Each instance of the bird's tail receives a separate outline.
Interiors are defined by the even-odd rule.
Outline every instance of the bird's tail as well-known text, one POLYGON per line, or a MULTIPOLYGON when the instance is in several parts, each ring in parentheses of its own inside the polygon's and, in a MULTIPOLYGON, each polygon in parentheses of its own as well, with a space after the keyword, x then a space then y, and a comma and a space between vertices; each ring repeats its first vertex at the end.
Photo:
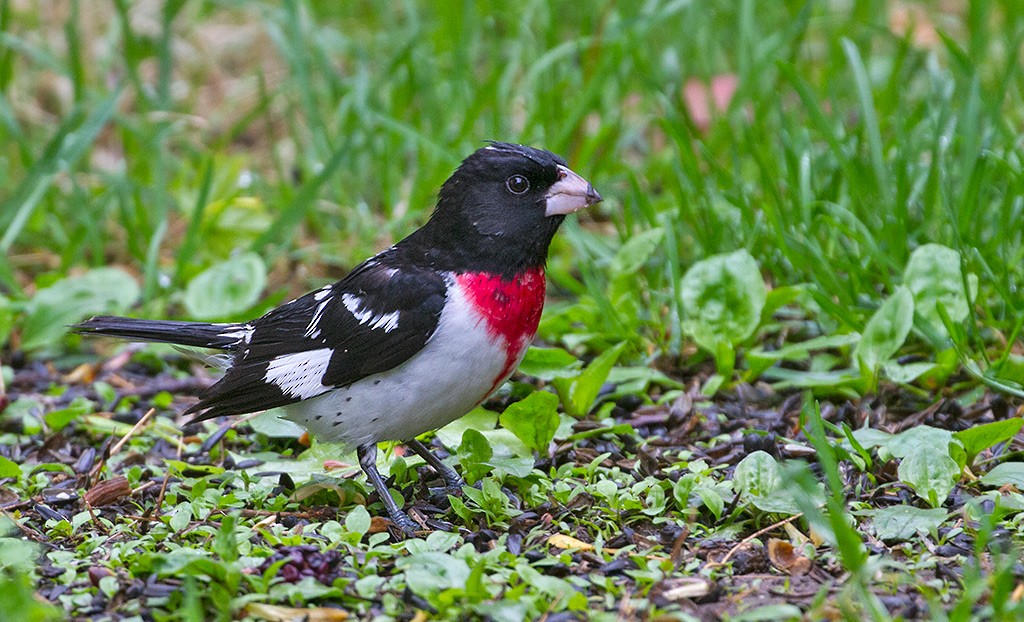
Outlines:
POLYGON ((79 324, 71 326, 71 330, 77 333, 107 335, 131 340, 160 342, 192 347, 232 350, 249 339, 252 329, 248 325, 233 323, 209 323, 139 319, 111 316, 96 316, 79 324))

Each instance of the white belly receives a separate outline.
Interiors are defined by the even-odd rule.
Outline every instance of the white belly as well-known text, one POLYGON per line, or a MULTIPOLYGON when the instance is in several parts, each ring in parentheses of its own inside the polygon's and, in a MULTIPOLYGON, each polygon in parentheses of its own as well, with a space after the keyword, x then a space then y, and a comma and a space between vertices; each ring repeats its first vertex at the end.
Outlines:
MULTIPOLYGON (((483 317, 472 307, 459 287, 452 286, 436 330, 421 351, 394 369, 365 378, 351 385, 285 407, 288 418, 305 427, 320 439, 329 442, 343 442, 354 446, 388 440, 407 440, 445 425, 467 413, 484 400, 506 377, 507 345, 504 338, 493 336, 486 330, 483 317)), ((516 357, 517 365, 529 344, 523 343, 516 357)))

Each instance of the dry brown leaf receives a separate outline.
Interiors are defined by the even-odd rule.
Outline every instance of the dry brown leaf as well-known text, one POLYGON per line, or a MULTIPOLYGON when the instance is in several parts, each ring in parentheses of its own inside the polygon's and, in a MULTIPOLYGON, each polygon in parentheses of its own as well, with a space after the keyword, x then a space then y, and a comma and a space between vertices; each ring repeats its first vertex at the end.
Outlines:
POLYGON ((824 536, 813 528, 809 528, 809 538, 811 543, 816 547, 818 547, 825 543, 825 539, 824 536))
POLYGON ((349 619, 349 615, 345 610, 321 607, 309 608, 296 608, 260 603, 251 603, 245 607, 246 614, 271 622, 337 622, 349 619))
POLYGON ((371 524, 368 533, 371 534, 382 533, 387 532, 390 521, 382 517, 376 516, 371 517, 371 524))
POLYGON ((585 551, 589 551, 594 549, 593 545, 564 534, 554 534, 548 538, 547 542, 549 545, 564 549, 577 549, 585 551))
POLYGON ((88 491, 84 494, 84 499, 87 504, 94 507, 99 507, 112 504, 125 497, 131 494, 132 490, 125 476, 118 476, 107 480, 101 481, 97 483, 88 491))
POLYGON ((93 363, 82 363, 62 378, 64 382, 73 384, 78 383, 88 384, 94 382, 98 369, 98 365, 93 363))
POLYGON ((811 538, 801 532, 792 522, 782 525, 791 543, 796 543, 796 545, 801 546, 811 541, 811 538))
POLYGON ((790 542, 775 538, 770 538, 767 544, 767 551, 769 559, 776 568, 791 575, 803 575, 810 571, 812 564, 811 560, 796 550, 790 542))

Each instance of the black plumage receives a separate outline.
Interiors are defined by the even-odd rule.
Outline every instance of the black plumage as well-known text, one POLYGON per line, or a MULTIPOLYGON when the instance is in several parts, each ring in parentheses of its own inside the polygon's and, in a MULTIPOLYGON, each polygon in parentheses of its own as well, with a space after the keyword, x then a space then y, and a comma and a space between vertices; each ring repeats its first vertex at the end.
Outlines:
POLYGON ((346 386, 365 377, 397 366, 419 351, 433 333, 444 304, 447 286, 442 276, 435 271, 403 264, 392 249, 360 265, 341 281, 287 303, 246 324, 209 324, 169 321, 141 320, 103 316, 90 319, 73 327, 74 331, 225 350, 232 354, 232 362, 221 379, 200 395, 200 401, 185 412, 198 414, 196 422, 221 416, 244 414, 282 406, 310 397, 288 393, 283 386, 266 381, 269 364, 283 356, 331 348, 330 363, 320 381, 323 393, 333 387, 346 386), (372 319, 398 313, 393 328, 373 324, 372 319), (355 313, 345 305, 346 295, 359 302, 355 313), (357 314, 372 321, 361 322, 357 314))

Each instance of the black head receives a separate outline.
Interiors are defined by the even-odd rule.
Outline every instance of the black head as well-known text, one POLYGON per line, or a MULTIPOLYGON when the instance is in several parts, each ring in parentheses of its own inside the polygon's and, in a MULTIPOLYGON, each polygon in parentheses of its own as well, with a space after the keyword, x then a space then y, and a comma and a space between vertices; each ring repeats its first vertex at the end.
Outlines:
POLYGON ((442 187, 437 205, 429 222, 401 245, 415 246, 415 251, 429 253, 432 266, 441 269, 476 271, 483 270, 512 275, 523 269, 544 264, 552 237, 566 215, 602 200, 591 184, 569 169, 564 159, 548 151, 507 143, 493 142, 468 156, 442 187))

